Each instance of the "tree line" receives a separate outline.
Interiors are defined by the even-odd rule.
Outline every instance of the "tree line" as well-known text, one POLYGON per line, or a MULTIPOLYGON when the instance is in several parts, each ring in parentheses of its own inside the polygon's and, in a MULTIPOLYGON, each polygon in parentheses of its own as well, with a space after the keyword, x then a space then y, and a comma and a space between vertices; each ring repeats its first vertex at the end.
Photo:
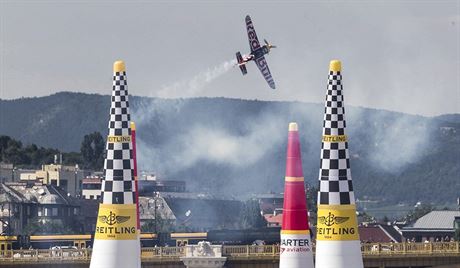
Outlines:
POLYGON ((84 136, 80 148, 80 152, 63 152, 57 149, 51 148, 46 148, 32 144, 25 145, 20 141, 4 135, 0 135, 0 162, 14 165, 14 167, 21 168, 39 169, 42 165, 54 163, 56 155, 60 160, 60 156, 62 153, 62 164, 67 165, 79 165, 79 168, 95 170, 101 170, 103 167, 105 148, 105 141, 100 132, 94 132, 84 136))

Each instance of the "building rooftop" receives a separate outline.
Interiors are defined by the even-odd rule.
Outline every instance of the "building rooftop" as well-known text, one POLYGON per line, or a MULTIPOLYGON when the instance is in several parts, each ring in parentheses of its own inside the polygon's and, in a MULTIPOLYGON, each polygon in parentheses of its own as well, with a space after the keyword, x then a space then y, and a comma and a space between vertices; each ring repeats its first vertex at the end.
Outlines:
POLYGON ((433 211, 425 215, 417 220, 413 226, 413 228, 428 229, 453 229, 453 223, 456 216, 460 216, 460 211, 450 211, 446 210, 444 211, 433 211))
POLYGON ((386 233, 389 237, 391 237, 393 241, 398 242, 402 242, 402 234, 400 228, 395 225, 379 225, 386 233))
POLYGON ((0 183, 0 203, 8 203, 13 202, 18 203, 27 202, 28 200, 14 190, 2 183, 1 185, 0 183))
POLYGON ((174 214, 168 205, 163 198, 159 197, 155 198, 151 197, 139 197, 139 204, 140 216, 141 220, 151 219, 149 220, 155 219, 156 216, 163 219, 170 220, 174 221, 176 218, 174 214))
POLYGON ((375 225, 377 226, 360 226, 359 229, 359 234, 361 241, 368 242, 370 242, 377 243, 375 242, 382 243, 397 242, 397 240, 391 237, 380 225, 375 225))
POLYGON ((75 205, 74 199, 67 195, 68 194, 56 186, 50 185, 46 185, 39 183, 30 184, 24 183, 2 183, 0 186, 0 203, 10 202, 23 203, 55 204, 75 205))
MULTIPOLYGON (((359 237, 362 242, 369 243, 384 243, 397 242, 397 240, 395 239, 384 230, 381 225, 374 225, 372 226, 358 226, 359 237)), ((310 228, 316 239, 316 227, 312 226, 310 226, 310 228)))

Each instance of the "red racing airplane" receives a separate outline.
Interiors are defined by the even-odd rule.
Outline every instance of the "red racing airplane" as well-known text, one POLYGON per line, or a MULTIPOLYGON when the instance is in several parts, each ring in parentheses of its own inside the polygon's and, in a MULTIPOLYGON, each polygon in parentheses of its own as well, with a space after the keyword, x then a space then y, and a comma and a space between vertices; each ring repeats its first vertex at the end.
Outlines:
POLYGON ((269 69, 266 61, 264 55, 269 53, 272 48, 276 48, 276 46, 269 44, 264 38, 265 45, 261 46, 258 39, 253 25, 251 19, 248 14, 245 19, 246 23, 246 27, 248 35, 249 43, 251 51, 249 55, 242 56, 239 51, 236 53, 237 63, 243 75, 247 74, 247 70, 245 64, 250 61, 253 60, 261 72, 267 82, 272 89, 275 89, 275 83, 269 69))

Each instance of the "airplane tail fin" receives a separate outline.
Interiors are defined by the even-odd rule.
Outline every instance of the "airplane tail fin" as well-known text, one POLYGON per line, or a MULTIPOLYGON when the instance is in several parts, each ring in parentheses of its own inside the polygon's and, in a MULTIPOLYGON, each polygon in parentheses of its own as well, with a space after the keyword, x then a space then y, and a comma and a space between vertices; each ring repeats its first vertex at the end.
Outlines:
POLYGON ((247 74, 247 70, 241 54, 240 52, 237 52, 236 55, 238 65, 243 75, 247 74))

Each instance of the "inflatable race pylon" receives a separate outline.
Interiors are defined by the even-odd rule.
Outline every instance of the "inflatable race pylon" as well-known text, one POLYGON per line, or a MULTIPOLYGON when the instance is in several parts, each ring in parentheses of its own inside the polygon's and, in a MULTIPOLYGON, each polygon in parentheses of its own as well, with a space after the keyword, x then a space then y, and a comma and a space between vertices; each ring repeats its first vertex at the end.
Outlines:
MULTIPOLYGON (((141 234, 139 206, 139 198, 138 183, 137 162, 136 138, 136 130, 135 123, 131 121, 130 125, 131 129, 132 145, 133 169, 135 184, 135 193, 136 215, 136 226, 139 238, 139 251, 141 250, 140 235, 141 234)), ((138 268, 142 267, 141 266, 141 260, 139 257, 138 264, 138 268)))
POLYGON ((306 198, 304 180, 302 168, 301 155, 298 127, 296 123, 290 123, 289 126, 285 184, 282 225, 281 234, 280 257, 280 268, 313 268, 313 261, 311 237, 308 220, 308 213, 306 203, 306 198))
POLYGON ((101 194, 102 202, 99 207, 92 254, 90 268, 115 268, 138 267, 140 256, 139 238, 136 223, 135 185, 133 167, 130 118, 126 75, 124 61, 115 61, 113 68, 114 74, 111 101, 109 128, 109 134, 107 138, 106 155, 104 163, 104 178, 101 188, 101 194))
POLYGON ((342 91, 341 61, 333 60, 330 64, 329 75, 325 105, 319 180, 318 207, 316 237, 316 268, 363 268, 363 263, 359 237, 355 202, 350 167, 347 137, 345 133, 346 124, 345 119, 344 101, 342 91))

